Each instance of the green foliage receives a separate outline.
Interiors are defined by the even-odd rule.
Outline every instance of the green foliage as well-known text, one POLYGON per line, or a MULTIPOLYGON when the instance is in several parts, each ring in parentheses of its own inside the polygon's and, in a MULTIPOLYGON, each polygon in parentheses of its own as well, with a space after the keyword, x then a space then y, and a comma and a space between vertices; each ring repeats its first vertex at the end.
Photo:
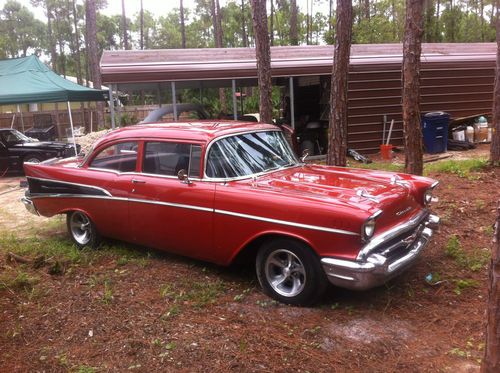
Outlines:
POLYGON ((488 160, 484 158, 476 158, 478 159, 455 160, 449 160, 441 161, 425 165, 425 174, 428 174, 430 172, 437 172, 450 173, 458 175, 459 177, 472 179, 471 172, 475 172, 480 171, 484 169, 488 166, 488 160))
POLYGON ((472 271, 478 271, 483 268, 488 262, 490 258, 490 254, 489 250, 485 249, 476 249, 469 253, 466 252, 462 247, 459 240, 458 236, 452 235, 449 239, 445 247, 445 254, 455 260, 458 265, 464 268, 468 269, 472 271))

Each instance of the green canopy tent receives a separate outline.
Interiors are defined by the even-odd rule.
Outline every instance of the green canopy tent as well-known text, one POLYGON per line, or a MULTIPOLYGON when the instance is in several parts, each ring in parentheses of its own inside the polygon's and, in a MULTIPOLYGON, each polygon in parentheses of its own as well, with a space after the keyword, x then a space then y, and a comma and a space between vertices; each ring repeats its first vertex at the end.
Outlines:
POLYGON ((67 102, 69 116, 73 140, 75 142, 73 130, 73 123, 70 105, 70 102, 93 101, 106 101, 103 91, 82 86, 67 80, 55 73, 38 59, 35 55, 27 57, 4 60, 0 60, 0 105, 28 103, 59 102, 67 102))

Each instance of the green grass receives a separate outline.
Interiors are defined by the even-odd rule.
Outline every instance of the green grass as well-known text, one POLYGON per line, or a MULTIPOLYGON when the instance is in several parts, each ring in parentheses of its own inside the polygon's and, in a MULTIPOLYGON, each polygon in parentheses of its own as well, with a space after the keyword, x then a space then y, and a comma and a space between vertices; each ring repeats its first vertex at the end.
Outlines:
POLYGON ((475 272, 485 267, 485 265, 489 262, 490 258, 490 254, 489 250, 485 249, 476 249, 469 253, 466 252, 462 247, 459 240, 458 236, 452 235, 449 239, 445 247, 445 251, 446 255, 455 260, 456 263, 460 266, 475 272))
POLYGON ((432 172, 451 173, 463 178, 474 179, 474 178, 471 174, 472 172, 476 172, 484 170, 488 165, 488 160, 485 158, 478 158, 476 159, 454 160, 445 160, 427 164, 425 166, 424 174, 426 175, 432 172))
POLYGON ((351 162, 349 166, 352 167, 357 168, 368 169, 379 170, 395 172, 404 172, 404 166, 403 164, 399 164, 388 162, 375 162, 368 164, 359 163, 355 163, 351 162))
MULTIPOLYGON (((424 175, 428 175, 430 173, 449 173, 457 175, 460 177, 471 179, 476 179, 476 177, 470 173, 483 171, 488 165, 488 160, 485 158, 479 158, 475 159, 455 160, 443 160, 424 164, 424 175)), ((404 166, 403 164, 388 162, 375 162, 368 164, 350 162, 350 167, 388 171, 395 172, 404 172, 404 166)))

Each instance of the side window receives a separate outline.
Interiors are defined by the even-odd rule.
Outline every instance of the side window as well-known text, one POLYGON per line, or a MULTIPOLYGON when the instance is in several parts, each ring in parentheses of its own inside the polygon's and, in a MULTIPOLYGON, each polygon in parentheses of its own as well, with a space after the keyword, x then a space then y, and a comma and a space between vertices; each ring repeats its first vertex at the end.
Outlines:
POLYGON ((90 167, 113 170, 120 172, 132 172, 136 169, 138 142, 125 142, 112 145, 100 151, 92 161, 90 167))
POLYGON ((201 157, 201 146, 193 145, 184 143, 164 142, 147 142, 145 145, 144 156, 142 169, 144 173, 171 176, 177 176, 178 172, 183 169, 187 171, 189 176, 197 178, 199 177, 201 157))

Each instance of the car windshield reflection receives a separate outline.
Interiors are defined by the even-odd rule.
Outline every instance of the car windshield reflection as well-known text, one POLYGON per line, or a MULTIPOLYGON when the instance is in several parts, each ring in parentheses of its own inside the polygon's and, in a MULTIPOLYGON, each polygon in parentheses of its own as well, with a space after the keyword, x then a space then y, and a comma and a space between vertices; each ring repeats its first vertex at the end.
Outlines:
POLYGON ((227 137, 217 141, 210 148, 206 168, 206 176, 210 178, 236 178, 245 177, 291 166, 297 165, 298 161, 283 135, 280 131, 266 131, 264 132, 255 132, 227 137))

